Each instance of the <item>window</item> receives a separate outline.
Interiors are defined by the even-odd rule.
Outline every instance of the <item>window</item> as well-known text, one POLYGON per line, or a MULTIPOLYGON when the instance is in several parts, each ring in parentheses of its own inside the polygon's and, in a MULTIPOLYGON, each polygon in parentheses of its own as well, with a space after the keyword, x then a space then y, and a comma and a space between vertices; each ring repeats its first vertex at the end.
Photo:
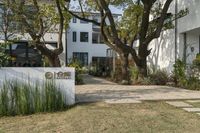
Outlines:
POLYGON ((72 37, 73 42, 76 42, 77 38, 77 36, 76 32, 73 32, 73 39, 72 37))
POLYGON ((92 43, 95 44, 100 44, 104 43, 102 36, 100 33, 92 33, 92 43))
POLYGON ((73 16, 72 22, 75 23, 77 22, 77 19, 74 17, 73 16))
POLYGON ((88 53, 80 52, 73 52, 73 58, 74 60, 78 60, 82 66, 87 66, 88 64, 88 53))
POLYGON ((80 19, 80 23, 87 24, 89 22, 81 20, 80 19))
POLYGON ((98 39, 99 41, 98 37, 99 37, 97 33, 92 33, 92 43, 98 43, 98 39))
POLYGON ((80 32, 80 42, 88 42, 88 37, 89 39, 88 35, 88 32, 80 32))

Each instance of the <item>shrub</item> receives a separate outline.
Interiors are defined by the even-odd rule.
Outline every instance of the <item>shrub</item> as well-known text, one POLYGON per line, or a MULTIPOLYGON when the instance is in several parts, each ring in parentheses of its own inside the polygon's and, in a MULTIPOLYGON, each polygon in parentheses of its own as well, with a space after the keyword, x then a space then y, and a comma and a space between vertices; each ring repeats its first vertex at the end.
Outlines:
POLYGON ((83 79, 81 73, 82 75, 82 69, 79 61, 77 60, 72 60, 72 61, 69 65, 68 63, 68 67, 74 67, 75 69, 75 84, 78 85, 83 84, 83 79))
POLYGON ((8 61, 10 60, 10 56, 5 53, 5 46, 7 45, 3 44, 0 44, 0 67, 2 67, 7 66, 9 62, 8 61))
POLYGON ((3 86, 0 90, 0 116, 7 116, 22 115, 26 115, 35 113, 40 112, 51 112, 58 111, 62 110, 67 107, 65 99, 65 95, 63 95, 61 90, 59 89, 61 88, 57 88, 54 82, 55 81, 45 81, 42 86, 37 83, 34 85, 30 85, 30 83, 26 83, 15 80, 16 81, 4 81, 3 86))
POLYGON ((197 69, 196 68, 196 64, 191 65, 188 69, 186 69, 186 65, 181 60, 177 60, 174 66, 174 70, 175 80, 177 86, 182 87, 188 89, 196 90, 200 90, 200 80, 198 74, 199 74, 199 70, 197 69), (186 76, 186 70, 187 72, 189 76, 186 76))
POLYGON ((173 68, 174 66, 174 71, 173 72, 175 76, 175 81, 176 85, 181 86, 181 87, 186 85, 187 84, 187 80, 185 72, 186 72, 186 65, 183 61, 179 60, 177 60, 174 65, 173 68))
POLYGON ((188 78, 186 88, 193 90, 200 90, 200 80, 198 78, 191 76, 193 77, 190 77, 188 78))
POLYGON ((199 68, 200 71, 200 54, 197 54, 196 58, 193 62, 193 64, 199 68))
POLYGON ((136 82, 138 80, 139 72, 137 67, 135 66, 131 67, 130 66, 131 79, 132 80, 134 81, 132 82, 136 82))
POLYGON ((145 78, 136 80, 138 81, 133 84, 146 85, 152 85, 153 84, 150 78, 148 77, 145 78))
POLYGON ((158 70, 153 73, 149 75, 150 79, 152 84, 159 85, 166 85, 169 80, 168 81, 169 77, 166 71, 162 70, 158 70))

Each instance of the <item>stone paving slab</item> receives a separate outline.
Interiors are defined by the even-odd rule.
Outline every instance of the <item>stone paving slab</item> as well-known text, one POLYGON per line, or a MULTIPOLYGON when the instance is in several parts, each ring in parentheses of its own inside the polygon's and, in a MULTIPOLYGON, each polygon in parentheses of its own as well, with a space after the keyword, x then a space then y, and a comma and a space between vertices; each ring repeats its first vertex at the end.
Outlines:
POLYGON ((200 112, 200 108, 184 108, 182 109, 188 112, 200 112))
POLYGON ((188 100, 185 102, 194 103, 200 103, 200 100, 188 100))
POLYGON ((174 87, 164 86, 155 86, 157 85, 149 86, 141 86, 127 85, 129 86, 123 85, 118 85, 109 81, 100 78, 89 76, 86 75, 84 78, 86 82, 85 83, 84 85, 80 85, 76 86, 76 91, 75 89, 76 95, 76 102, 89 102, 104 101, 108 99, 131 99, 141 101, 145 101, 152 100, 150 101, 163 100, 167 101, 170 100, 196 100, 200 100, 200 91, 195 91, 178 88, 174 87))
POLYGON ((119 103, 117 104, 122 103, 120 104, 127 103, 143 103, 141 101, 130 99, 108 99, 110 100, 105 100, 106 103, 112 104, 116 104, 119 103))
POLYGON ((182 101, 167 101, 166 103, 176 107, 193 107, 193 106, 182 101))

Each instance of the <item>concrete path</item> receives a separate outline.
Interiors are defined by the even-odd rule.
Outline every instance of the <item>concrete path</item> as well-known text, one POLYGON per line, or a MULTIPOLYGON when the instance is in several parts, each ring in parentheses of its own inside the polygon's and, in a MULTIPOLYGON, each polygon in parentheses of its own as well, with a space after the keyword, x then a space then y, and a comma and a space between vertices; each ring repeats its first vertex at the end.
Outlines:
POLYGON ((137 104, 139 100, 171 100, 192 99, 200 99, 200 91, 194 91, 177 88, 173 87, 161 86, 128 86, 118 85, 100 78, 92 77, 93 76, 84 75, 84 77, 85 85, 82 85, 76 86, 76 102, 86 102, 107 101, 115 101, 115 103, 118 99, 120 102, 118 103, 123 103, 123 99, 125 104, 126 102, 124 101, 129 101, 126 103, 131 103, 131 100, 134 104, 134 100, 137 104))

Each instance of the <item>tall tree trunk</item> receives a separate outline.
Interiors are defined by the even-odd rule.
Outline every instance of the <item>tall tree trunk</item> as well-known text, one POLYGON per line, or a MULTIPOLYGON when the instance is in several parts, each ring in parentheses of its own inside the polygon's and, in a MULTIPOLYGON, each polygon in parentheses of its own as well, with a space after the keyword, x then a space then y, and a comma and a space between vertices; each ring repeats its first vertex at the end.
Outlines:
POLYGON ((143 57, 145 58, 140 59, 138 64, 135 65, 137 66, 139 73, 139 75, 138 75, 140 79, 142 79, 148 76, 147 69, 147 57, 143 57))
POLYGON ((130 82, 130 77, 129 68, 129 64, 128 55, 130 54, 124 53, 126 54, 122 54, 120 55, 121 61, 121 65, 122 73, 121 77, 122 75, 122 84, 129 84, 130 82))
POLYGON ((41 43, 38 38, 37 38, 35 43, 36 47, 43 55, 47 57, 51 67, 60 67, 61 65, 59 57, 59 53, 58 55, 55 51, 50 50, 45 46, 42 44, 41 43))
POLYGON ((54 54, 50 56, 48 55, 47 57, 50 63, 50 66, 53 67, 61 67, 61 65, 59 57, 57 54, 54 54))

